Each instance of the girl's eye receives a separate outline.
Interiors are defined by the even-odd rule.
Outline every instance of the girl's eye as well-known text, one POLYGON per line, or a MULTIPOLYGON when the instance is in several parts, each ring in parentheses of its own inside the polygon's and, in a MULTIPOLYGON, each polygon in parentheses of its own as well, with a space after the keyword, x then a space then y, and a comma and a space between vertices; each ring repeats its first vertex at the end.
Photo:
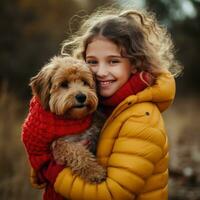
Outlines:
POLYGON ((95 60, 89 60, 85 62, 88 64, 91 65, 96 65, 98 62, 95 60))
POLYGON ((111 60, 110 63, 112 64, 116 64, 121 62, 118 60, 111 60))
POLYGON ((69 82, 65 81, 61 83, 61 87, 66 88, 68 88, 68 83, 69 82))

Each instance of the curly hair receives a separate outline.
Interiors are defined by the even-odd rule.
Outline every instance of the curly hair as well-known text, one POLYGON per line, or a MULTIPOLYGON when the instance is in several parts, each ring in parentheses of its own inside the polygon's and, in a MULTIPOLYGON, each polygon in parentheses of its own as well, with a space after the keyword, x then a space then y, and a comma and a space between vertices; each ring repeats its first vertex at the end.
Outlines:
POLYGON ((138 71, 144 70, 156 75, 160 74, 167 69, 171 71, 174 76, 180 73, 182 69, 182 67, 175 58, 174 53, 175 55, 174 46, 171 37, 166 28, 160 25, 157 21, 154 13, 148 12, 144 10, 125 10, 115 9, 111 8, 110 10, 101 9, 95 12, 84 20, 81 27, 80 27, 79 31, 70 38, 63 43, 62 47, 61 54, 65 55, 69 52, 74 56, 80 59, 85 59, 86 55, 85 55, 88 44, 95 38, 99 36, 108 39, 116 44, 120 48, 122 56, 129 58, 131 62, 138 71))

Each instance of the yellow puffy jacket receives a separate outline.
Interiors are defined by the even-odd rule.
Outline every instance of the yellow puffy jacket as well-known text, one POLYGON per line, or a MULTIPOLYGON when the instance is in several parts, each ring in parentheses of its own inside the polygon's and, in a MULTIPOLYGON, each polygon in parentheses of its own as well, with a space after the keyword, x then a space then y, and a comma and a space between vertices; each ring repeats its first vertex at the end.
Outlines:
POLYGON ((105 181, 99 184, 91 184, 86 182, 79 177, 72 174, 70 169, 66 168, 58 174, 54 187, 57 192, 68 199, 75 200, 160 200, 164 200, 168 199, 168 142, 161 113, 170 105, 174 98, 175 94, 175 83, 171 73, 166 73, 159 76, 155 85, 147 88, 136 95, 129 96, 120 104, 116 108, 106 122, 102 130, 99 141, 97 152, 97 158, 100 164, 107 168, 107 177, 105 181))

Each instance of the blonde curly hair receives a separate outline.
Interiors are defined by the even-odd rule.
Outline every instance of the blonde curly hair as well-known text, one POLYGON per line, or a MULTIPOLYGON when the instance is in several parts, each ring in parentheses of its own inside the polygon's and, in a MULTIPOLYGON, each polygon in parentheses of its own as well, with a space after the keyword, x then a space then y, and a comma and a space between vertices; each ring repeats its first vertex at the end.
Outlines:
POLYGON ((140 71, 144 70, 149 72, 155 75, 155 76, 161 73, 167 69, 171 71, 173 75, 177 75, 182 71, 182 67, 175 58, 174 46, 171 37, 166 28, 160 25, 159 24, 156 19, 154 13, 148 12, 144 10, 125 10, 115 9, 111 8, 110 10, 101 9, 96 11, 91 15, 84 19, 80 28, 79 31, 63 43, 61 53, 62 55, 71 54, 77 58, 81 59, 85 59, 86 55, 86 50, 89 43, 95 38, 99 36, 110 40, 120 47, 121 55, 130 59, 131 63, 140 71))

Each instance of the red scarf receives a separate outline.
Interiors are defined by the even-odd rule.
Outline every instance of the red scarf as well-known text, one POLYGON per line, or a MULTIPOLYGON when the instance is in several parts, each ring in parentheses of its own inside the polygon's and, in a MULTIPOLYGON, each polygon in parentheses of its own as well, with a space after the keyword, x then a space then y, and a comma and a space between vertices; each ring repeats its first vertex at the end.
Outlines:
POLYGON ((148 72, 144 72, 144 71, 142 72, 138 72, 131 76, 127 82, 118 90, 110 97, 106 98, 100 98, 100 104, 103 112, 108 116, 111 114, 115 107, 119 104, 126 98, 131 95, 137 94, 139 92, 143 90, 147 87, 151 85, 153 82, 153 78, 148 72))
POLYGON ((23 125, 22 135, 22 139, 25 145, 31 164, 34 169, 38 170, 46 163, 51 159, 51 155, 50 146, 52 142, 56 139, 67 135, 71 135, 78 134, 86 130, 91 125, 92 119, 92 114, 80 120, 75 120, 65 119, 58 116, 50 112, 43 109, 39 100, 34 97, 30 103, 30 110, 28 115, 23 125))

